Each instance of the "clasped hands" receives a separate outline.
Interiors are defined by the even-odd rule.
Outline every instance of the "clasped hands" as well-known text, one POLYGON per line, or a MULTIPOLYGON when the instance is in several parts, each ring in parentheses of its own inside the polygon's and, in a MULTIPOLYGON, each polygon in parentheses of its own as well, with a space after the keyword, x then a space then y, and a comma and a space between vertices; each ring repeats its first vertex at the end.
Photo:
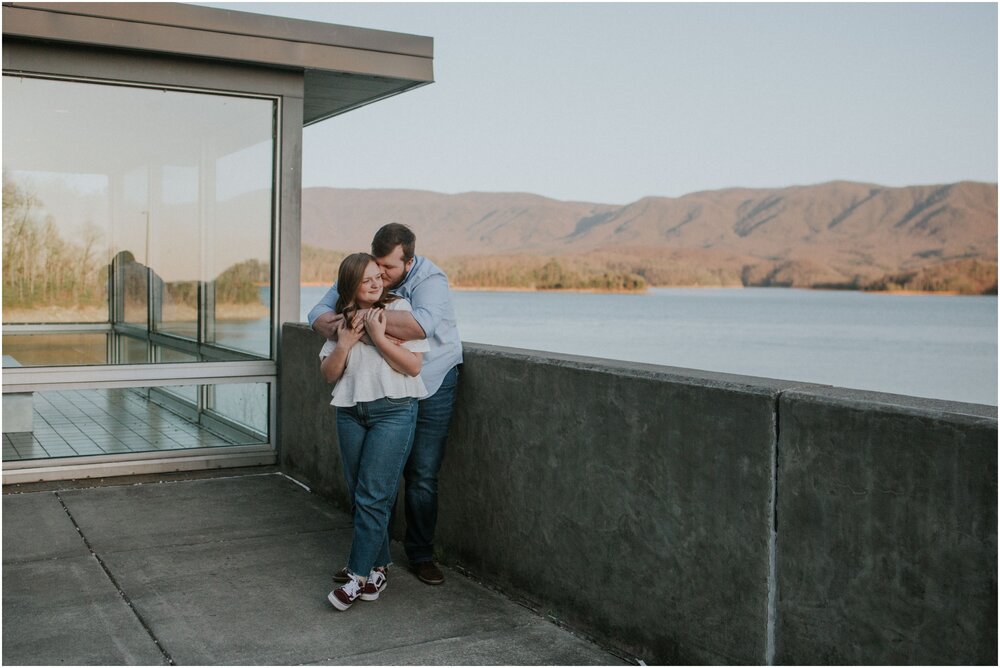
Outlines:
POLYGON ((398 345, 404 342, 386 333, 387 317, 383 308, 372 308, 368 309, 360 309, 352 315, 350 322, 341 314, 335 314, 331 322, 334 332, 334 337, 337 341, 350 346, 360 341, 369 345, 375 345, 374 341, 384 338, 389 341, 398 345))

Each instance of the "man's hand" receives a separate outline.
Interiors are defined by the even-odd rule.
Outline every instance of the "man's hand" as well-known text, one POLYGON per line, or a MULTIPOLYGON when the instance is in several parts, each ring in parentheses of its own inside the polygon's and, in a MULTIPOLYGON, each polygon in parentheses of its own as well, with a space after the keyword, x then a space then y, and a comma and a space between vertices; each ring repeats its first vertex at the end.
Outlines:
POLYGON ((338 328, 345 318, 340 314, 336 314, 332 311, 321 314, 315 321, 312 326, 315 331, 328 339, 337 340, 338 334, 338 328))

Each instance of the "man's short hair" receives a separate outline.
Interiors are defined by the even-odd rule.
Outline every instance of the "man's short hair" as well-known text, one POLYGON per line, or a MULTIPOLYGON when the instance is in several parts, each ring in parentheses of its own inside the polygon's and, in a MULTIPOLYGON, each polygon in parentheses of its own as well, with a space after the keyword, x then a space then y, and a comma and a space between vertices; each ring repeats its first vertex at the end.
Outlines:
POLYGON ((398 245, 402 245, 403 259, 406 263, 415 256, 415 234, 406 226, 400 223, 392 222, 381 227, 374 235, 371 246, 372 255, 377 258, 382 258, 391 253, 398 245))

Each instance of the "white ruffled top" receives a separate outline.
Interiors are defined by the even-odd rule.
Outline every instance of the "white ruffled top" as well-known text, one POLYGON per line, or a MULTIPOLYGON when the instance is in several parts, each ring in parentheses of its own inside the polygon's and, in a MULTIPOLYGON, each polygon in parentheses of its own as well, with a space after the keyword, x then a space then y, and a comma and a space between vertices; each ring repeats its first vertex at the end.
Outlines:
MULTIPOLYGON (((412 377, 397 371, 388 364, 375 346, 358 342, 349 351, 345 371, 333 388, 331 405, 342 407, 350 407, 359 402, 373 401, 384 397, 397 398, 414 397, 419 399, 427 396, 427 390, 420 376, 412 377)), ((430 350, 429 342, 425 339, 402 342, 402 346, 413 352, 425 353, 430 350)), ((386 310, 399 310, 412 311, 412 307, 407 300, 400 298, 387 304, 386 310)), ((336 346, 336 341, 328 340, 320 351, 320 360, 324 359, 332 353, 336 346)))

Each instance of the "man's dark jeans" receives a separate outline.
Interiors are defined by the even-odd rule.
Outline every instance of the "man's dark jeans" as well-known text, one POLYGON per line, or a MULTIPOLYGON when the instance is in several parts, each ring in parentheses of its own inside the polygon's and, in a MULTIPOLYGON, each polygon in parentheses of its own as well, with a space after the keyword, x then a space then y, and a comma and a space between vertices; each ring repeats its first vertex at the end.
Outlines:
POLYGON ((404 543, 406 553, 411 566, 433 560, 433 543, 438 511, 438 473, 444 456, 446 440, 455 402, 459 372, 457 365, 447 373, 439 389, 432 395, 418 402, 418 416, 412 449, 404 470, 406 531, 404 543))

